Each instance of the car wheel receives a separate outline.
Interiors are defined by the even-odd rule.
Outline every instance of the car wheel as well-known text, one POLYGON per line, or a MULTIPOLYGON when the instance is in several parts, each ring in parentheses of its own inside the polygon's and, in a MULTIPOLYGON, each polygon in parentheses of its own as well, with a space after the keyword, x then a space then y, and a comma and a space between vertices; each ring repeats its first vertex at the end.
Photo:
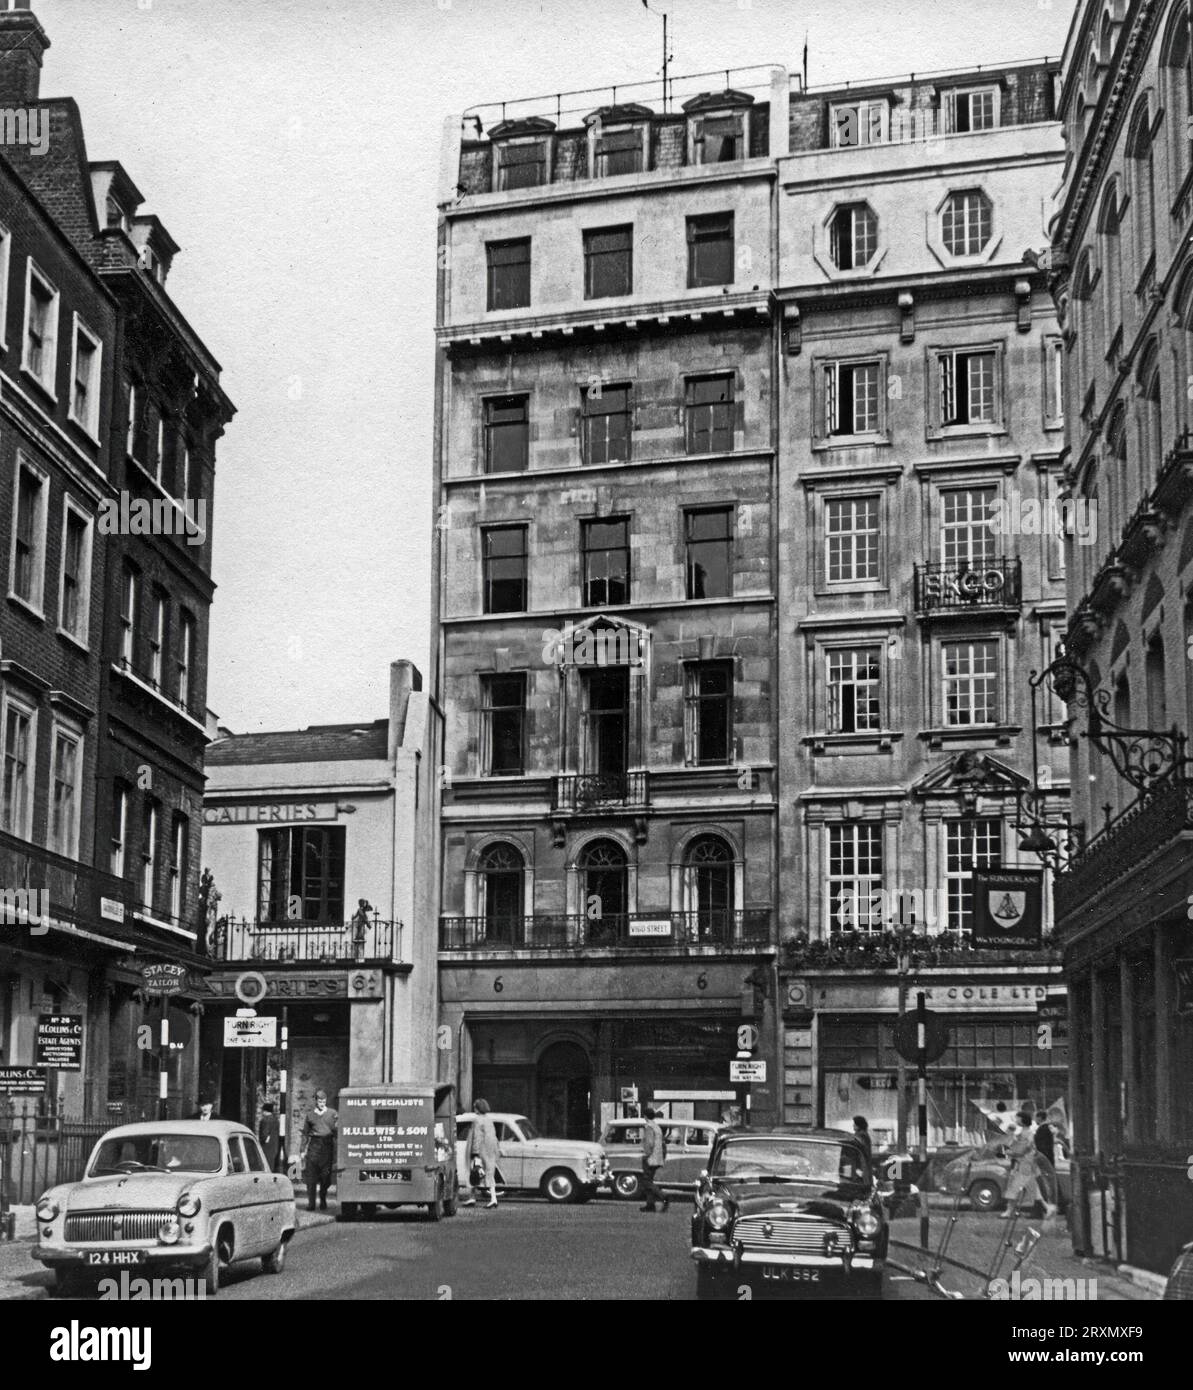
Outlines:
POLYGON ((231 1249, 226 1230, 221 1230, 217 1234, 207 1263, 203 1272, 203 1278, 206 1294, 214 1296, 218 1291, 230 1261, 231 1249))
POLYGON ((438 1222, 443 1218, 445 1209, 445 1201, 442 1183, 437 1183, 433 1202, 427 1205, 427 1219, 432 1222, 438 1222))
POLYGON ((570 1171, 563 1169, 556 1169, 545 1175, 542 1185, 542 1192, 550 1202, 558 1204, 572 1203, 576 1200, 578 1185, 574 1176, 570 1171))
POLYGON ((620 1199, 629 1201, 637 1199, 641 1188, 641 1180, 640 1175, 630 1172, 616 1174, 613 1185, 615 1194, 620 1199))
POLYGON ((273 1252, 263 1257, 262 1263, 263 1273, 277 1275, 282 1273, 285 1265, 288 1242, 283 1239, 273 1252))
POLYGON ((1002 1202, 1002 1190, 998 1183, 989 1179, 974 1182, 969 1189, 968 1194, 974 1209, 981 1211, 990 1211, 996 1209, 1002 1202))

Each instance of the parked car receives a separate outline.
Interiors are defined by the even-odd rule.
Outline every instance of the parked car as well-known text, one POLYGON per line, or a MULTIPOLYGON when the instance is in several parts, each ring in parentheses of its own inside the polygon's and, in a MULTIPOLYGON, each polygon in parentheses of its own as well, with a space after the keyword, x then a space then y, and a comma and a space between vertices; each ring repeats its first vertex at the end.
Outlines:
POLYGON ((36 1204, 37 1240, 32 1256, 54 1271, 57 1289, 67 1292, 86 1277, 99 1278, 126 1267, 155 1274, 189 1272, 203 1279, 208 1294, 214 1294, 231 1264, 260 1258, 265 1272, 278 1275, 283 1270, 287 1248, 297 1226, 293 1185, 287 1177, 270 1171, 255 1136, 243 1125, 222 1121, 163 1121, 124 1125, 109 1130, 94 1147, 82 1180, 50 1188, 36 1204))
MULTIPOLYGON (((1010 1136, 1001 1136, 980 1147, 961 1151, 940 1169, 936 1185, 938 1192, 953 1196, 967 1196, 975 1210, 992 1211, 1002 1207, 1013 1163, 1004 1155, 1010 1136)), ((1068 1158, 1062 1155, 1058 1146, 1056 1153, 1055 1172, 1057 1196, 1052 1195, 1046 1177, 1040 1190, 1048 1201, 1057 1201, 1061 1207, 1067 1206, 1070 1194, 1070 1166, 1068 1158)))
MULTIPOLYGON (((719 1122, 688 1120, 660 1120, 660 1125, 667 1147, 667 1161, 655 1178, 660 1186, 694 1191, 701 1171, 707 1167, 714 1138, 725 1126, 719 1122)), ((641 1189, 642 1119, 618 1119, 610 1121, 602 1132, 600 1142, 608 1158, 611 1171, 611 1189, 616 1196, 625 1200, 637 1199, 641 1189)))
POLYGON ((700 1182, 691 1223, 691 1258, 696 1262, 698 1298, 718 1297, 757 1277, 766 1286, 819 1283, 827 1276, 838 1272, 880 1294, 890 1231, 883 1198, 868 1157, 851 1134, 830 1130, 799 1130, 781 1127, 767 1130, 726 1129, 716 1137, 706 1176, 700 1182))
MULTIPOLYGON (((540 1136, 532 1122, 524 1115, 490 1112, 501 1148, 496 1181, 499 1187, 509 1190, 538 1191, 553 1203, 586 1202, 592 1198, 599 1186, 609 1181, 610 1171, 601 1144, 540 1136)), ((456 1116, 457 1166, 463 1182, 468 1180, 467 1144, 476 1115, 471 1111, 456 1116)))

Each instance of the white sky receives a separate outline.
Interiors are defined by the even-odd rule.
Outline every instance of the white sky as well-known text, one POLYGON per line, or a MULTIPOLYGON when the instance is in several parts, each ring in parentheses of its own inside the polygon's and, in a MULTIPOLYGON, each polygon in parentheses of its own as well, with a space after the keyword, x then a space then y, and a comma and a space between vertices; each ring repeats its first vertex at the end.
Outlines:
MULTIPOLYGON (((119 158, 180 246, 169 291, 224 367, 224 384, 239 410, 217 453, 209 706, 237 732, 382 717, 387 709, 388 663, 406 655, 426 670, 429 635, 429 550, 436 195, 442 118, 477 102, 655 78, 660 69, 661 23, 636 0, 33 0, 52 43, 43 70, 42 94, 73 96, 81 107, 90 159, 119 158)), ((671 15, 673 74, 776 62, 798 72, 806 27, 811 84, 1061 54, 1074 0, 816 0, 650 0, 671 15)))

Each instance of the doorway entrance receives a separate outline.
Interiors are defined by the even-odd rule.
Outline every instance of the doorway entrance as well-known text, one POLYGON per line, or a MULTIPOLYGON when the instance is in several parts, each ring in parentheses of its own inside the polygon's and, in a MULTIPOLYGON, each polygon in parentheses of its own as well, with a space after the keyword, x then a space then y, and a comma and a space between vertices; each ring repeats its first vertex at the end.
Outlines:
POLYGON ((592 1139, 591 1091, 592 1071, 590 1060, 584 1049, 573 1042, 559 1042, 546 1049, 539 1059, 537 1067, 537 1126, 546 1135, 586 1141, 592 1139))

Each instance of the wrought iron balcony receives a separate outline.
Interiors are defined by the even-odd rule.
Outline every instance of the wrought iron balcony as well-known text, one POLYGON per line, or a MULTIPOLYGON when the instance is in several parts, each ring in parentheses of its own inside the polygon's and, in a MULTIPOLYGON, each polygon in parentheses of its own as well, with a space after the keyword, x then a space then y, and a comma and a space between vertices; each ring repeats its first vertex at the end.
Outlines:
POLYGON ((555 777, 553 788, 553 813, 587 814, 646 807, 648 794, 647 774, 644 770, 618 774, 566 774, 555 777))
POLYGON ((920 615, 1018 611, 1021 606, 1021 563, 1018 558, 1000 557, 972 566, 931 563, 915 566, 915 610, 920 615))
POLYGON ((209 947, 210 957, 221 962, 255 962, 339 965, 384 963, 396 959, 401 940, 401 923, 373 918, 365 922, 341 922, 319 923, 299 921, 278 922, 225 917, 217 921, 209 947))
POLYGON ((1058 927, 1073 926, 1068 920, 1094 899, 1137 870, 1143 862, 1187 832, 1193 832, 1193 781, 1173 774, 1146 791, 1084 846, 1055 881, 1054 898, 1058 927))
POLYGON ((497 953, 519 950, 568 953, 598 948, 612 948, 634 952, 648 948, 685 949, 704 947, 766 946, 772 939, 772 909, 755 908, 738 911, 608 915, 596 920, 583 915, 539 914, 517 917, 443 917, 440 926, 440 950, 497 953))
POLYGON ((5 832, 0 832, 0 891, 4 893, 3 906, 7 909, 0 926, 22 926, 15 912, 17 900, 13 895, 27 892, 42 895, 53 921, 67 923, 123 939, 131 938, 132 915, 136 906, 133 886, 125 880, 51 851, 5 832))

